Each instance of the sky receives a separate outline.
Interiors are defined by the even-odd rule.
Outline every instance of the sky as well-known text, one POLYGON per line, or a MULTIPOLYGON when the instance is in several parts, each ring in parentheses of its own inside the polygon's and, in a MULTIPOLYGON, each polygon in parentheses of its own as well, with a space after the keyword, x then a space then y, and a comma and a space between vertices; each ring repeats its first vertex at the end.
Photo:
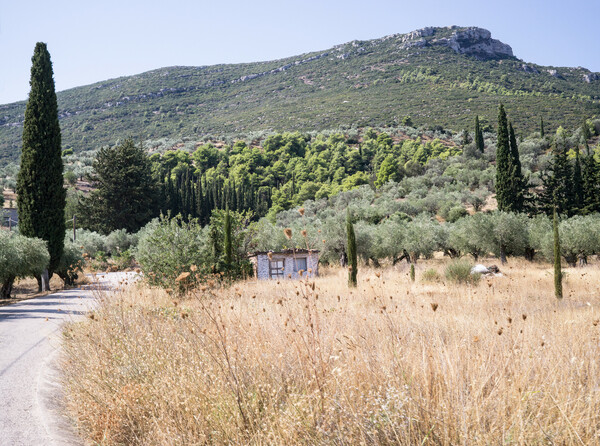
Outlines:
POLYGON ((599 29, 600 25, 600 0, 502 0, 496 1, 440 0, 331 0, 254 0, 240 1, 218 0, 164 0, 0 0, 0 105, 26 99, 28 94, 31 59, 36 42, 46 42, 52 58, 57 91, 167 66, 180 65, 194 66, 271 60, 324 49, 353 40, 367 40, 430 26, 477 26, 491 30, 492 37, 510 45, 518 58, 542 65, 584 67, 600 73, 599 29))

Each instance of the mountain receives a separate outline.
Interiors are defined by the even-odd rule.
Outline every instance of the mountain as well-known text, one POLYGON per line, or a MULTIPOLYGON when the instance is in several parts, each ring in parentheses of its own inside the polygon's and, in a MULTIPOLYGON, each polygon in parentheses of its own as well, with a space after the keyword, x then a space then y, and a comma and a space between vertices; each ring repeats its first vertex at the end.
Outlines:
MULTIPOLYGON (((547 67, 521 61, 515 57, 510 46, 492 38, 490 32, 480 27, 427 28, 367 41, 354 41, 325 50, 274 61, 197 67, 169 67, 59 92, 58 97, 64 147, 78 151, 97 148, 128 136, 144 140, 148 139, 234 135, 248 135, 257 130, 300 131, 356 127, 397 125, 408 115, 416 126, 441 126, 458 130, 471 127, 476 113, 484 123, 494 125, 498 103, 503 102, 519 133, 535 131, 542 116, 548 130, 560 125, 571 127, 579 125, 583 118, 600 114, 600 75, 583 68, 547 67)), ((18 158, 25 105, 24 101, 0 106, 0 164, 18 158)))

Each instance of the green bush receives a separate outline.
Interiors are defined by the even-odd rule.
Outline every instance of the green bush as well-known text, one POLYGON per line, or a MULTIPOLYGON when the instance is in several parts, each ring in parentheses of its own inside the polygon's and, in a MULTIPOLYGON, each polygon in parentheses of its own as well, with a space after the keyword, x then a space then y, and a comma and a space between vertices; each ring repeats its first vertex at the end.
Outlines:
POLYGON ((146 278, 151 284, 166 287, 173 287, 177 285, 176 280, 181 273, 188 272, 194 279, 209 270, 211 256, 208 232, 208 227, 202 228, 194 221, 185 223, 180 216, 172 219, 163 216, 161 219, 153 221, 140 231, 139 241, 134 254, 146 278))
POLYGON ((445 276, 448 281, 453 283, 462 284, 475 284, 479 282, 480 278, 480 274, 471 274, 471 270, 472 266, 468 261, 462 260, 451 261, 446 267, 445 270, 445 276))
POLYGON ((84 261, 81 248, 76 244, 70 241, 65 241, 63 253, 58 268, 56 272, 66 285, 73 285, 78 276, 78 272, 82 272, 84 261))
POLYGON ((128 233, 126 229, 120 229, 112 232, 106 236, 105 241, 105 247, 107 252, 109 252, 112 257, 116 256, 123 252, 132 248, 137 244, 137 234, 132 234, 128 233))
POLYGON ((449 210, 447 214, 446 219, 448 222, 455 222, 461 218, 467 216, 468 214, 467 210, 464 207, 460 206, 454 206, 449 210))
POLYGON ((421 281, 427 283, 435 283, 440 281, 441 280, 441 276, 437 270, 432 268, 425 270, 421 275, 421 281))
MULTIPOLYGON (((85 229, 76 229, 76 245, 81 247, 82 251, 92 257, 95 257, 98 252, 106 252, 106 237, 94 231, 90 231, 85 229)), ((70 236, 70 231, 66 233, 70 236)))

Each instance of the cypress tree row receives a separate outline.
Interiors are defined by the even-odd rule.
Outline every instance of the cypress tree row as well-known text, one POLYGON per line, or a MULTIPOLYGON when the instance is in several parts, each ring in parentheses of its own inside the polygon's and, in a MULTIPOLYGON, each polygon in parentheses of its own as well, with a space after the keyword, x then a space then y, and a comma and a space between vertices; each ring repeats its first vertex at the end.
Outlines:
POLYGON ((240 212, 254 210, 254 218, 259 218, 267 214, 272 202, 269 187, 261 187, 257 189, 251 184, 244 182, 240 184, 233 179, 216 178, 208 180, 205 175, 197 176, 190 168, 176 172, 174 181, 172 171, 167 171, 161 178, 162 184, 161 188, 165 190, 164 200, 161 206, 161 210, 164 215, 169 212, 174 216, 180 213, 184 221, 194 218, 198 219, 199 223, 204 226, 209 223, 211 214, 214 209, 225 209, 227 204, 232 211, 240 212))
POLYGON ((357 287, 357 273, 358 265, 356 245, 356 240, 354 228, 349 213, 347 213, 347 220, 346 224, 347 234, 347 245, 348 265, 349 269, 348 274, 348 283, 349 287, 357 287))
POLYGON ((475 141, 477 149, 482 153, 484 152, 484 140, 482 131, 480 125, 478 116, 476 114, 475 121, 475 141))
MULTIPOLYGON (((37 42, 32 59, 29 99, 26 108, 23 129, 23 144, 20 168, 17 179, 19 227, 21 234, 30 237, 39 237, 47 242, 50 259, 47 272, 49 278, 57 268, 63 254, 65 231, 64 211, 66 196, 66 191, 63 186, 63 164, 61 154, 61 134, 58 117, 58 112, 51 59, 45 43, 37 42)), ((49 283, 38 278, 40 288, 49 289, 49 283)))

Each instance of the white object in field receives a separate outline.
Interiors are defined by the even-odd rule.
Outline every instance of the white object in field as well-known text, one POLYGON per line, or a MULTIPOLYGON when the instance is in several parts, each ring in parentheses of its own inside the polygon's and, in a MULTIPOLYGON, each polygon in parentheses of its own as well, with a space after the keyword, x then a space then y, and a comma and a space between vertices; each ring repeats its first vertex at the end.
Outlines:
POLYGON ((485 266, 481 264, 476 264, 476 265, 472 267, 470 273, 473 274, 488 274, 490 273, 489 269, 485 266))

